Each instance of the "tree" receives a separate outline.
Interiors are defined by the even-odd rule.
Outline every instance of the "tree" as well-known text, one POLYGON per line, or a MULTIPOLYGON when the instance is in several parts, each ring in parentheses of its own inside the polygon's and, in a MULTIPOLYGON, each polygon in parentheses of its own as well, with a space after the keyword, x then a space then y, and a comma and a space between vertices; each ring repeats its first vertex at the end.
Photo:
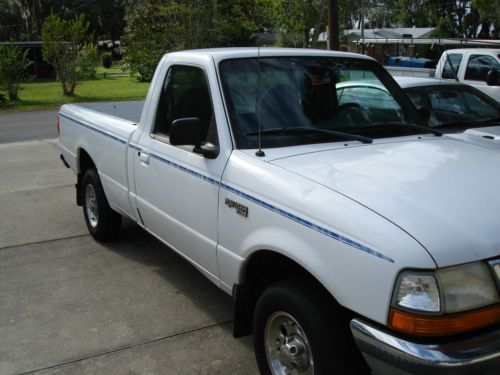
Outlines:
POLYGON ((251 34, 263 27, 257 23, 263 19, 263 14, 260 10, 268 4, 262 1, 258 2, 245 0, 223 1, 213 1, 213 11, 212 24, 209 30, 209 45, 218 47, 247 46, 254 44, 254 39, 251 34))
POLYGON ((88 22, 86 22, 83 14, 70 21, 62 20, 59 17, 52 14, 44 21, 42 28, 43 52, 44 58, 53 64, 57 77, 61 83, 64 95, 73 96, 74 92, 79 80, 78 65, 80 52, 88 38, 88 22))
POLYGON ((10 100, 17 100, 18 98, 19 83, 26 78, 25 69, 32 63, 27 59, 28 49, 23 51, 18 47, 11 44, 7 44, 5 45, 0 45, 0 83, 5 86, 8 95, 10 100))
POLYGON ((168 40, 171 32, 179 26, 172 22, 167 29, 164 16, 160 11, 160 6, 155 2, 148 0, 130 1, 126 9, 126 26, 121 41, 121 49, 124 57, 122 64, 125 69, 129 69, 131 76, 138 76, 139 81, 148 81, 152 78, 155 68, 163 54, 169 50, 168 40))
POLYGON ((126 0, 107 0, 105 1, 95 0, 0 0, 0 40, 39 40, 42 26, 44 19, 52 13, 64 19, 71 19, 76 17, 81 13, 85 14, 86 18, 89 22, 89 29, 96 38, 105 39, 118 40, 122 33, 125 24, 124 17, 124 12, 126 0))
POLYGON ((472 0, 472 6, 478 11, 480 18, 477 22, 477 24, 481 23, 481 29, 478 36, 485 38, 492 37, 497 38, 500 34, 500 0, 472 0))
POLYGON ((126 25, 122 39, 123 67, 130 69, 131 75, 138 76, 139 80, 146 81, 151 79, 157 64, 163 54, 177 50, 211 47, 246 46, 254 44, 252 33, 260 29, 256 21, 265 19, 258 5, 271 2, 271 0, 261 0, 257 2, 249 0, 214 0, 210 1, 196 0, 165 0, 161 1, 149 0, 129 1, 126 10, 126 25))
POLYGON ((327 0, 277 0, 277 23, 281 38, 282 44, 297 47, 316 47, 320 31, 325 30, 326 26, 326 14, 327 0))

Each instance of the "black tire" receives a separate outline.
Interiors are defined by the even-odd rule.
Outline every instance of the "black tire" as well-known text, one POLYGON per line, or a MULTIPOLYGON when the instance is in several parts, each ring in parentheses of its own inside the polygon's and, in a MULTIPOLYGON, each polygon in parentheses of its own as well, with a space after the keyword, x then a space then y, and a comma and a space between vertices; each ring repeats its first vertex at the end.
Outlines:
POLYGON ((294 367, 299 369, 298 373, 321 375, 344 374, 369 374, 368 368, 362 356, 355 346, 349 327, 349 322, 332 299, 318 285, 304 281, 286 280, 272 284, 263 292, 256 305, 253 325, 255 354, 260 372, 264 375, 273 375, 281 373, 279 367, 287 364, 289 369, 294 367), (267 357, 268 351, 274 358, 274 363, 279 369, 273 371, 267 357), (267 343, 272 343, 273 347, 266 351, 266 325, 269 331, 267 343), (285 355, 281 358, 282 353, 292 353, 303 345, 296 356, 285 355), (284 336, 290 340, 288 350, 283 345, 284 336), (289 320, 283 313, 289 315, 294 320, 289 320), (313 363, 308 362, 312 355, 313 363))
POLYGON ((97 172, 95 169, 88 169, 82 180, 81 192, 83 201, 83 211, 87 227, 91 235, 98 241, 105 242, 116 238, 120 231, 122 220, 122 216, 118 213, 110 208, 97 172))

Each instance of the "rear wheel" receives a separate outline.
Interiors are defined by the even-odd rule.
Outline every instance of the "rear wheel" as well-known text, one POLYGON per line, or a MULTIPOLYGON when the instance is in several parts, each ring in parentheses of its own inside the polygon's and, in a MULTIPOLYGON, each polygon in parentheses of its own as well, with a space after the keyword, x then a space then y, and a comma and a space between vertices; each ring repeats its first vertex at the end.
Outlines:
POLYGON ((84 215, 87 227, 91 235, 96 239, 104 242, 116 238, 121 228, 122 216, 110 208, 109 204, 107 200, 98 175, 95 169, 88 169, 82 180, 83 206, 84 215))
POLYGON ((361 355, 354 346, 353 340, 349 330, 348 320, 340 317, 332 301, 328 300, 323 292, 318 290, 318 286, 304 282, 290 280, 277 282, 268 287, 263 293, 256 305, 254 317, 254 342, 256 358, 261 374, 270 375, 303 375, 361 374, 368 373, 367 368, 361 355))

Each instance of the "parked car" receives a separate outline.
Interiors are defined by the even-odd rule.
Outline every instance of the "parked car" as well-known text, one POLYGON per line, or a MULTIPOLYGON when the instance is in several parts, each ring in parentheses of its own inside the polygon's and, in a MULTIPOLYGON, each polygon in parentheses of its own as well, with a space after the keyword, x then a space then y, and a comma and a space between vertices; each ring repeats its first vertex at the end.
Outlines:
POLYGON ((295 49, 237 48, 176 52, 164 56, 155 72, 139 124, 74 105, 64 105, 59 112, 59 135, 62 160, 76 173, 76 203, 82 206, 89 232, 99 241, 111 240, 119 234, 122 215, 130 218, 196 266, 212 282, 234 298, 234 336, 253 334, 258 367, 263 374, 386 374, 390 373, 493 374, 500 368, 500 198, 500 153, 449 137, 423 123, 411 101, 380 64, 367 56, 338 52, 295 49), (371 91, 357 88, 364 83, 371 91))
POLYGON ((485 144, 490 144, 494 141, 496 147, 500 146, 498 142, 500 138, 500 104, 488 96, 473 87, 458 82, 428 78, 394 77, 417 108, 426 108, 428 112, 428 124, 432 127, 446 132, 463 133, 463 136, 472 141, 479 141, 485 144))

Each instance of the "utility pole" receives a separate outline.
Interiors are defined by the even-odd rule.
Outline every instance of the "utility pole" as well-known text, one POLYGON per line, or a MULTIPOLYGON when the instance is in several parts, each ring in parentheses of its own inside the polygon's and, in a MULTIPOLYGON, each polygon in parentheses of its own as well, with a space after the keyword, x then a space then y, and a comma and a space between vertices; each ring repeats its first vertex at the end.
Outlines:
POLYGON ((328 38, 327 42, 329 50, 340 50, 339 39, 338 4, 338 0, 329 0, 328 5, 328 38))
POLYGON ((365 35, 365 16, 364 5, 364 1, 362 1, 361 8, 361 38, 363 42, 361 46, 361 53, 364 54, 365 50, 365 45, 364 41, 365 35))

